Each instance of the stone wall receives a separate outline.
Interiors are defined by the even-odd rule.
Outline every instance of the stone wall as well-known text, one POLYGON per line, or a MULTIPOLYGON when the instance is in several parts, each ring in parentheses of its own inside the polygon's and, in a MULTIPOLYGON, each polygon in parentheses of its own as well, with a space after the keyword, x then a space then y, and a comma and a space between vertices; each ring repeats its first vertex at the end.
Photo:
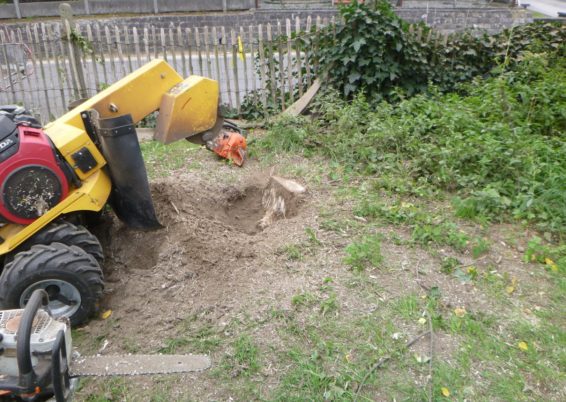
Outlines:
MULTIPOLYGON (((86 9, 87 3, 83 0, 71 0, 65 2, 71 5, 75 15, 98 14, 131 13, 150 14, 155 13, 154 4, 154 0, 88 0, 88 14, 86 9)), ((226 11, 244 10, 248 10, 255 7, 255 0, 158 0, 157 5, 159 13, 168 12, 200 12, 223 11, 225 7, 226 11)), ((58 7, 63 2, 59 1, 53 1, 51 2, 21 3, 19 5, 20 13, 22 18, 31 17, 46 17, 59 15, 58 7)), ((0 19, 13 19, 18 18, 14 4, 0 4, 0 19)))
MULTIPOLYGON (((337 16, 336 10, 331 9, 323 10, 306 10, 294 12, 286 10, 254 10, 241 12, 196 14, 173 14, 127 17, 97 18, 95 21, 103 26, 107 24, 141 28, 148 26, 162 27, 166 28, 179 26, 192 28, 205 26, 246 27, 253 25, 270 23, 275 26, 279 20, 284 24, 287 18, 294 20, 299 16, 304 26, 309 15, 313 18, 313 25, 316 16, 330 20, 333 16, 337 16)), ((443 32, 449 33, 466 29, 480 31, 485 30, 491 33, 497 32, 507 27, 531 22, 532 18, 525 10, 513 8, 477 8, 467 9, 463 8, 433 9, 402 8, 395 10, 402 18, 410 22, 423 21, 443 32)), ((3 24, 4 28, 17 27, 24 27, 29 23, 23 23, 3 24)), ((77 18, 77 24, 84 24, 94 21, 86 18, 77 18)), ((115 3, 118 3, 135 0, 120 0, 115 3)), ((218 0, 205 0, 212 4, 218 0)))

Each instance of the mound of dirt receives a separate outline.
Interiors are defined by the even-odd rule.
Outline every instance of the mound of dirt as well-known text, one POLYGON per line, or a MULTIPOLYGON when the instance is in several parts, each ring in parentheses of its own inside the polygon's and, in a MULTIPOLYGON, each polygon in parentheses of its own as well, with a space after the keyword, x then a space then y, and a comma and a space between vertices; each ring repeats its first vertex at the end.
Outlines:
MULTIPOLYGON (((127 228, 112 215, 110 224, 103 225, 97 233, 105 249, 106 295, 101 308, 112 310, 120 332, 134 334, 145 329, 149 320, 156 329, 165 330, 174 327, 177 321, 186 318, 189 312, 205 309, 228 309, 227 304, 240 302, 233 295, 245 291, 254 292, 254 284, 246 275, 258 269, 252 262, 259 254, 273 253, 273 249, 279 247, 281 226, 300 217, 304 196, 296 200, 286 194, 289 205, 281 221, 274 222, 266 229, 258 224, 266 214, 266 207, 262 203, 265 193, 273 190, 269 176, 255 174, 249 176, 243 175, 238 183, 225 184, 191 174, 160 179, 152 183, 151 188, 157 215, 164 229, 148 232, 137 232, 127 228)), ((148 340, 149 346, 158 347, 163 340, 159 336, 148 340)), ((96 325, 88 331, 103 331, 96 325)), ((109 338, 119 341, 119 335, 113 334, 109 338)))

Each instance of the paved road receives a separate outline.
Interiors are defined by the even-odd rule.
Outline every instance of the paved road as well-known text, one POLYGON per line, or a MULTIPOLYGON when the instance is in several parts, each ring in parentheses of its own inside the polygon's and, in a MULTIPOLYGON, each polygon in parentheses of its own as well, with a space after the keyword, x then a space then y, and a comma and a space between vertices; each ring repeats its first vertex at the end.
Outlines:
POLYGON ((552 17, 558 17, 558 12, 566 12, 566 0, 520 0, 520 4, 530 4, 527 10, 535 11, 546 15, 552 17))

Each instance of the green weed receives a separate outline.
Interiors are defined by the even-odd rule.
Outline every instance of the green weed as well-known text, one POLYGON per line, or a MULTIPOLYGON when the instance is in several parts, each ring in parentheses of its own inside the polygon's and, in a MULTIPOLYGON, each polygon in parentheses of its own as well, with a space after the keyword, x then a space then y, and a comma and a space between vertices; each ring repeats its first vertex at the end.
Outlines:
POLYGON ((361 240, 360 242, 354 242, 347 246, 345 250, 346 254, 344 261, 347 265, 351 266, 355 271, 362 271, 367 268, 372 267, 379 267, 383 261, 383 257, 381 253, 381 236, 377 235, 369 235, 361 240))

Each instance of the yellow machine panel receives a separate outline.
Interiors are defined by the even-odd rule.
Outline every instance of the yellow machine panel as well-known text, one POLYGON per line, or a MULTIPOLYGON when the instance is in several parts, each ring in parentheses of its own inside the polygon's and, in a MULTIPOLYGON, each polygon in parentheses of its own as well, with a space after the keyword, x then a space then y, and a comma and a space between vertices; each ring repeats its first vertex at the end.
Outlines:
POLYGON ((196 76, 191 76, 176 85, 163 95, 154 139, 166 144, 206 131, 213 127, 217 119, 219 88, 218 82, 207 78, 196 76))

